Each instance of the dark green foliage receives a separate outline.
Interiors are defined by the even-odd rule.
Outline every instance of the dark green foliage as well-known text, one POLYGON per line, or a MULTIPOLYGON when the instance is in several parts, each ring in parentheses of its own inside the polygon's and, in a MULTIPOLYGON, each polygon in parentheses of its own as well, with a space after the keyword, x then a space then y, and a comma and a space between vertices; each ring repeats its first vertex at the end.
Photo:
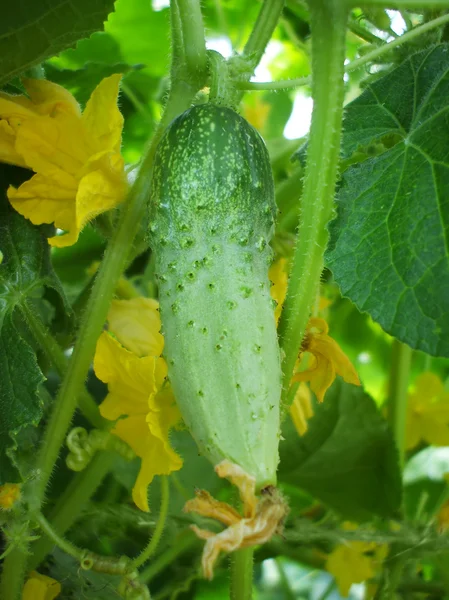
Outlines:
POLYGON ((22 0, 18 2, 2 2, 2 17, 0 21, 0 86, 16 75, 65 49, 74 45, 80 38, 88 36, 95 31, 102 29, 109 12, 113 9, 114 0, 50 0, 44 1, 22 0))
POLYGON ((344 157, 349 157, 360 148, 394 134, 398 142, 383 153, 346 170, 338 197, 338 217, 331 225, 331 241, 327 254, 327 263, 341 289, 362 311, 366 311, 389 333, 413 347, 438 356, 449 356, 449 208, 448 199, 449 177, 449 46, 441 45, 415 55, 389 74, 369 86, 365 92, 347 107, 343 148, 344 157))
POLYGON ((314 407, 315 414, 309 421, 309 428, 306 434, 300 438, 289 418, 284 425, 284 436, 286 440, 280 444, 280 481, 299 486, 334 509, 344 517, 353 520, 366 520, 374 516, 393 517, 398 514, 401 501, 401 477, 397 459, 397 453, 389 427, 379 413, 374 401, 359 387, 347 384, 339 380, 328 391, 324 402, 314 407))
POLYGON ((41 318, 35 305, 36 299, 47 299, 42 309, 48 309, 50 300, 56 316, 62 324, 70 310, 66 302, 64 293, 51 265, 49 247, 43 231, 25 219, 11 208, 5 196, 6 184, 9 177, 17 178, 18 169, 2 166, 1 172, 2 184, 0 204, 0 248, 4 257, 0 266, 0 460, 1 464, 0 483, 18 479, 18 475, 6 455, 7 451, 15 445, 15 438, 19 431, 30 425, 37 425, 42 415, 42 402, 38 393, 38 387, 45 379, 37 363, 34 349, 35 341, 29 334, 22 311, 24 307, 36 314, 36 318, 41 318))

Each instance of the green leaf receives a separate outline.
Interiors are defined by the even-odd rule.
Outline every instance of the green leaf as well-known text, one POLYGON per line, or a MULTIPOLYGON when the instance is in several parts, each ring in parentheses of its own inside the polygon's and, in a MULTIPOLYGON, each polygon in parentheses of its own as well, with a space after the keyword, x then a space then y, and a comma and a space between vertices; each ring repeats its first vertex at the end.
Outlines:
MULTIPOLYGON (((0 462, 2 466, 0 474, 0 484, 7 482, 18 482, 20 477, 16 469, 12 464, 7 456, 8 450, 16 446, 15 438, 21 429, 29 425, 37 425, 42 415, 42 404, 37 393, 37 387, 45 380, 38 366, 34 352, 30 347, 21 337, 13 322, 11 314, 0 314, 0 462)), ((2 283, 0 279, 0 287, 2 283)))
POLYGON ((20 309, 26 304, 35 312, 44 305, 43 299, 50 300, 56 308, 57 314, 61 312, 65 315, 69 311, 62 288, 51 266, 49 248, 43 231, 14 211, 7 201, 5 193, 9 177, 18 175, 23 180, 23 170, 4 166, 0 170, 0 249, 3 255, 3 259, 0 265, 0 462, 2 466, 0 478, 4 481, 13 479, 17 481, 18 473, 9 461, 7 455, 12 458, 17 444, 16 438, 19 432, 28 426, 37 426, 42 415, 43 405, 38 393, 38 388, 44 377, 37 363, 35 353, 26 338, 27 334, 26 325, 20 309))
POLYGON ((449 46, 442 45, 415 55, 389 74, 374 83, 346 109, 343 155, 349 158, 357 149, 375 142, 394 139, 398 142, 381 154, 345 171, 338 197, 338 217, 330 226, 331 241, 327 254, 327 263, 344 295, 350 298, 360 310, 368 312, 387 332, 413 347, 434 355, 449 357, 449 206, 448 202, 449 172, 449 46))
POLYGON ((49 0, 42 2, 31 0, 23 0, 19 3, 3 3, 0 25, 0 86, 10 79, 28 68, 65 49, 74 45, 80 38, 87 37, 94 32, 103 29, 103 24, 114 5, 114 0, 49 0))
POLYGON ((376 515, 383 517, 393 517, 399 509, 401 498, 401 479, 397 459, 397 453, 389 427, 379 413, 374 401, 361 388, 347 384, 340 380, 335 382, 326 395, 325 401, 315 407, 315 414, 309 421, 309 428, 306 434, 300 438, 289 419, 285 424, 284 436, 287 440, 280 443, 280 481, 299 486, 340 513, 343 517, 354 520, 364 520, 376 515))
POLYGON ((147 0, 117 0, 114 13, 110 17, 105 27, 106 31, 118 42, 123 59, 130 64, 144 64, 150 71, 152 75, 162 76, 168 73, 169 59, 169 10, 154 11, 151 2, 147 0))

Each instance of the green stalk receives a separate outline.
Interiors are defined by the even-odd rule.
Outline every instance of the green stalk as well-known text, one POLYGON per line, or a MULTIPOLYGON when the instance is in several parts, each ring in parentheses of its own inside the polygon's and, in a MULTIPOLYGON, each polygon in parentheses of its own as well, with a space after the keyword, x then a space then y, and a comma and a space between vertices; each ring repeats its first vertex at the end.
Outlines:
POLYGON ((177 536, 172 545, 168 547, 165 551, 155 558, 142 572, 139 578, 140 581, 147 584, 166 568, 170 565, 175 563, 176 559, 181 555, 188 552, 193 548, 199 546, 199 540, 191 530, 187 529, 177 536))
MULTIPOLYGON (((345 66, 344 71, 346 73, 352 72, 373 61, 379 57, 389 52, 395 48, 416 38, 426 32, 449 23, 449 14, 445 14, 422 25, 418 26, 392 41, 382 45, 363 56, 351 62, 345 66)), ((232 81, 237 89, 252 91, 263 90, 273 90, 288 89, 311 84, 312 77, 302 77, 294 79, 269 82, 260 82, 232 81)))
POLYGON ((3 575, 0 584, 0 600, 19 600, 20 596, 21 586, 26 574, 26 560, 23 559, 25 555, 23 549, 16 547, 6 556, 3 562, 2 569, 3 575), (16 582, 19 582, 20 588, 18 588, 16 582))
POLYGON ((384 44, 384 39, 380 38, 368 30, 364 27, 358 22, 354 20, 348 20, 348 29, 353 33, 362 39, 371 44, 384 44))
POLYGON ((40 512, 35 517, 36 522, 38 523, 41 529, 48 538, 58 547, 66 553, 74 558, 80 562, 83 556, 83 551, 75 546, 70 542, 62 537, 54 530, 50 524, 40 512))
POLYGON ((203 81, 207 63, 206 50, 203 20, 199 0, 177 0, 177 7, 182 25, 182 33, 185 62, 188 72, 193 79, 192 83, 196 83, 200 86, 203 81))
POLYGON ((412 352, 411 348, 395 339, 392 346, 389 388, 389 418, 399 455, 399 463, 402 469, 404 465, 407 406, 408 398, 407 394, 409 381, 412 352))
POLYGON ((257 66, 261 59, 267 45, 270 40, 281 15, 284 4, 284 0, 265 0, 259 13, 257 20, 243 51, 243 55, 249 59, 254 68, 257 66))
POLYGON ((347 13, 340 0, 314 0, 310 5, 312 33, 312 65, 313 81, 312 92, 314 104, 301 207, 297 239, 287 294, 279 326, 281 348, 285 354, 283 367, 284 377, 284 393, 287 392, 300 346, 310 314, 311 307, 316 296, 323 267, 323 258, 328 239, 327 225, 332 216, 341 136, 344 88, 344 69, 347 13))
MULTIPOLYGON (((98 452, 85 469, 74 476, 62 495, 48 515, 48 519, 52 524, 53 529, 61 536, 75 523, 79 515, 112 467, 116 457, 113 452, 98 452)), ((42 536, 31 548, 32 556, 28 565, 30 570, 35 570, 51 551, 53 546, 51 539, 42 536)))
POLYGON ((137 569, 140 567, 152 557, 160 541, 166 522, 169 505, 169 480, 167 476, 161 476, 160 480, 161 492, 161 504, 157 523, 153 534, 146 547, 132 563, 132 569, 137 569))
MULTIPOLYGON (((51 334, 49 330, 44 325, 39 317, 30 307, 27 302, 20 306, 23 315, 31 332, 48 359, 56 370, 60 377, 63 377, 67 369, 68 361, 62 349, 55 338, 51 334)), ((93 427, 100 428, 110 427, 110 423, 101 417, 98 406, 84 387, 80 391, 78 402, 80 410, 93 427)))
POLYGON ((244 548, 245 549, 238 550, 231 555, 231 576, 230 599, 233 600, 252 600, 253 578, 253 563, 254 547, 244 548))
MULTIPOLYGON (((258 15, 255 25, 245 46, 242 55, 246 59, 247 67, 240 81, 246 83, 250 78, 254 70, 260 61, 279 21, 284 4, 284 0, 264 0, 262 7, 258 15)), ((233 82, 233 87, 236 91, 233 95, 232 104, 238 105, 243 95, 242 91, 246 87, 239 88, 238 82, 233 82)))

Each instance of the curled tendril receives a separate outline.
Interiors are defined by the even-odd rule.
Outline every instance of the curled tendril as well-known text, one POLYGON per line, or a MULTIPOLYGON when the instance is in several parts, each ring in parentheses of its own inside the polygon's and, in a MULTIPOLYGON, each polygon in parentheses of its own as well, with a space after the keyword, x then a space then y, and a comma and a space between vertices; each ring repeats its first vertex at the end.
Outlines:
POLYGON ((139 572, 135 571, 122 578, 117 590, 120 595, 126 600, 152 600, 147 586, 138 580, 138 573, 139 572))
POLYGON ((82 471, 90 462, 98 450, 113 450, 127 460, 132 460, 136 455, 129 446, 122 440, 110 432, 96 429, 92 429, 89 433, 83 427, 75 427, 69 433, 66 440, 67 445, 70 451, 66 459, 66 463, 69 468, 74 471, 82 471))
POLYGON ((91 570, 100 573, 112 575, 122 575, 117 591, 124 600, 150 600, 150 594, 146 585, 139 581, 139 574, 137 570, 132 568, 132 560, 126 556, 116 557, 105 557, 86 550, 83 554, 80 561, 80 565, 83 570, 91 570))
POLYGON ((86 550, 83 554, 80 561, 80 565, 83 570, 91 570, 100 573, 115 575, 129 575, 132 571, 131 565, 132 561, 127 556, 113 557, 105 557, 86 550))

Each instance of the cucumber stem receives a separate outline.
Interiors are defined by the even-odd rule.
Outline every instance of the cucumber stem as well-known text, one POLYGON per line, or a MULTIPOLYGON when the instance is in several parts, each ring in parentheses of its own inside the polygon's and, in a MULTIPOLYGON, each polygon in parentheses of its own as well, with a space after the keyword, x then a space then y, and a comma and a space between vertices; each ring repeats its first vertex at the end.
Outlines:
MULTIPOLYGON (((55 369, 61 378, 67 370, 67 359, 62 349, 59 344, 42 322, 40 318, 30 306, 25 302, 21 307, 21 311, 31 332, 48 359, 55 369)), ((84 387, 80 392, 78 400, 78 405, 80 410, 93 427, 100 428, 110 428, 110 423, 100 415, 99 408, 87 390, 84 387)))
POLYGON ((152 557, 160 541, 166 523, 169 505, 170 492, 169 485, 169 480, 167 476, 160 476, 160 485, 161 501, 159 515, 154 532, 147 545, 141 553, 132 561, 132 568, 137 569, 140 567, 152 557))
POLYGON ((314 0, 309 3, 312 29, 312 93, 314 104, 301 207, 297 239, 286 299, 279 326, 280 342, 285 357, 283 367, 284 376, 283 392, 286 397, 303 336, 309 319, 311 307, 316 297, 323 265, 323 258, 328 239, 327 224, 332 218, 342 124, 344 88, 344 68, 347 12, 340 0, 314 0))
MULTIPOLYGON (((85 469, 75 475, 49 514, 48 519, 55 531, 62 536, 73 525, 93 494, 101 484, 116 460, 115 452, 103 452, 97 453, 97 454, 85 469)), ((52 550, 53 542, 44 535, 31 547, 32 555, 28 566, 30 571, 36 569, 39 565, 52 550)))
POLYGON ((404 465, 405 451, 405 441, 408 395, 407 395, 412 354, 412 349, 408 346, 395 339, 392 346, 389 388, 389 419, 398 451, 399 457, 399 463, 402 469, 404 465))
POLYGON ((253 29, 243 51, 243 55, 249 59, 254 69, 258 64, 262 57, 266 47, 270 40, 281 15, 284 4, 284 0, 265 0, 260 11, 253 29))
POLYGON ((249 547, 237 551, 231 555, 231 575, 230 598, 232 600, 252 600, 253 576, 253 563, 254 547, 249 547))
POLYGON ((189 80, 192 84, 196 84, 201 85, 205 76, 207 64, 206 48, 203 22, 200 4, 198 0, 177 0, 177 6, 182 26, 182 32, 184 51, 185 64, 190 75, 189 80))

